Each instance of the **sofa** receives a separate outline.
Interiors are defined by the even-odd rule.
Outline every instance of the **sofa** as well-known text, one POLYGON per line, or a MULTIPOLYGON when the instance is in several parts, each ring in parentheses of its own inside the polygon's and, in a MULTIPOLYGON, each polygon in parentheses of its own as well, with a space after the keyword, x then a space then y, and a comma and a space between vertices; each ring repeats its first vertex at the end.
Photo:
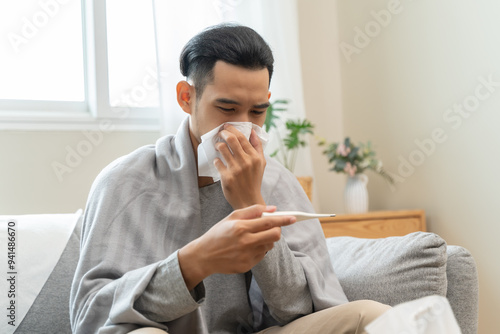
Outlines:
MULTIPOLYGON (((438 235, 426 232, 416 232, 400 237, 393 237, 378 239, 365 239, 350 237, 335 237, 326 239, 329 253, 334 269, 349 300, 371 299, 394 306, 401 303, 430 295, 445 296, 448 300, 463 334, 477 333, 478 317, 478 280, 475 262, 469 251, 462 247, 449 245, 438 235)), ((69 318, 69 296, 72 277, 78 261, 81 230, 81 211, 74 214, 58 215, 74 222, 60 255, 23 320, 16 324, 14 333, 71 333, 69 318)), ((16 232, 19 237, 18 251, 25 249, 31 252, 36 252, 41 250, 23 247, 23 235, 28 235, 30 231, 23 231, 21 222, 25 216, 0 216, 0 221, 17 221, 20 229, 16 232)), ((46 222, 51 220, 51 215, 29 216, 32 221, 46 222)), ((53 245, 47 241, 44 251, 48 253, 53 245)), ((50 235, 55 235, 54 231, 46 231, 50 235)))

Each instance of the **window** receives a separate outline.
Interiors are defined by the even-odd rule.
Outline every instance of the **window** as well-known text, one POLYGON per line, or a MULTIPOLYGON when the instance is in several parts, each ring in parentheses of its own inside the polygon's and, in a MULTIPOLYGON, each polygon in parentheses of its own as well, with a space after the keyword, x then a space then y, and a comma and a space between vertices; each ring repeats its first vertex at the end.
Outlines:
POLYGON ((154 37, 154 23, 151 1, 137 0, 80 1, 59 0, 0 1, 0 35, 2 39, 0 51, 0 128, 45 129, 78 129, 98 126, 101 120, 111 120, 117 129, 159 129, 159 94, 154 37))
POLYGON ((74 1, 60 6, 55 0, 53 5, 45 7, 44 2, 26 0, 9 2, 3 1, 0 6, 5 7, 0 10, 0 25, 8 43, 4 43, 1 50, 3 59, 0 63, 0 99, 32 100, 73 101, 85 101, 81 7, 74 1))
POLYGON ((141 0, 108 0, 106 9, 107 17, 108 59, 110 98, 110 105, 116 107, 132 106, 147 107, 158 107, 159 103, 158 90, 153 88, 157 86, 155 44, 152 2, 141 0))

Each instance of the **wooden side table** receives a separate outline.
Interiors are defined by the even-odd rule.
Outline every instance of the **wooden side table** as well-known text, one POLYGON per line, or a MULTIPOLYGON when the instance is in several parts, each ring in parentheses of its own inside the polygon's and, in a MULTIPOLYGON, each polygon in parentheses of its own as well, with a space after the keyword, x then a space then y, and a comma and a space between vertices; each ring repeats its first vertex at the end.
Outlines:
POLYGON ((418 231, 426 231, 425 213, 424 210, 407 210, 405 211, 378 211, 361 214, 344 214, 329 218, 321 218, 320 220, 325 236, 325 237, 344 236, 350 236, 362 238, 382 238, 392 236, 401 236, 418 231))

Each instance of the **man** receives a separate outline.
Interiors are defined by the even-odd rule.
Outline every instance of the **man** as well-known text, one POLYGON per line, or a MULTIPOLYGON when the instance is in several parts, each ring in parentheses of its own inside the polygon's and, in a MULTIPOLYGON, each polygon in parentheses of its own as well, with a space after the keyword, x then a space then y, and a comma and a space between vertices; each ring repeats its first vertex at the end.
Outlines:
POLYGON ((269 86, 273 70, 272 52, 263 39, 250 28, 232 25, 220 25, 203 31, 188 42, 181 54, 181 72, 188 79, 177 84, 177 99, 180 106, 188 115, 177 134, 159 139, 155 145, 141 148, 106 167, 96 179, 90 192, 82 230, 81 257, 76 271, 71 294, 71 320, 74 333, 157 333, 250 333, 262 330, 267 333, 361 333, 365 324, 386 310, 387 306, 368 301, 348 303, 331 265, 320 225, 317 219, 296 223, 294 217, 261 217, 263 212, 282 210, 313 211, 310 203, 293 175, 272 159, 266 159, 260 140, 253 129, 248 138, 226 122, 249 122, 262 127, 269 104, 269 86), (219 135, 224 141, 215 145, 225 162, 216 158, 214 164, 220 174, 220 182, 197 174, 197 151, 202 135, 223 124, 219 135))

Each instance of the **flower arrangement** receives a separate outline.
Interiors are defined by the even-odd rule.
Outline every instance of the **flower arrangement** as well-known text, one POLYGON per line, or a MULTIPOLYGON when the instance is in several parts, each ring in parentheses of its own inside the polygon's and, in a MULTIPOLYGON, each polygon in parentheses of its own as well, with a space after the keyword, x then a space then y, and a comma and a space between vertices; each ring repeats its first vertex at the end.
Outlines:
MULTIPOLYGON (((282 136, 277 130, 276 133, 279 146, 270 156, 277 159, 288 169, 293 173, 297 157, 298 149, 307 145, 304 136, 308 134, 313 134, 314 125, 306 119, 302 120, 287 120, 285 124, 286 128, 286 135, 282 136)), ((264 125, 266 132, 268 132, 273 128, 278 128, 278 122, 281 117, 277 114, 287 110, 286 106, 290 101, 285 99, 280 99, 272 102, 268 108, 264 125)))
POLYGON ((346 137, 343 142, 327 144, 323 138, 319 143, 319 146, 326 145, 326 149, 322 152, 327 156, 329 163, 333 165, 333 166, 330 170, 340 173, 344 173, 352 177, 356 174, 360 174, 367 170, 371 170, 382 176, 391 184, 394 182, 393 178, 383 169, 381 161, 376 159, 370 142, 357 145, 352 143, 349 137, 346 137))

